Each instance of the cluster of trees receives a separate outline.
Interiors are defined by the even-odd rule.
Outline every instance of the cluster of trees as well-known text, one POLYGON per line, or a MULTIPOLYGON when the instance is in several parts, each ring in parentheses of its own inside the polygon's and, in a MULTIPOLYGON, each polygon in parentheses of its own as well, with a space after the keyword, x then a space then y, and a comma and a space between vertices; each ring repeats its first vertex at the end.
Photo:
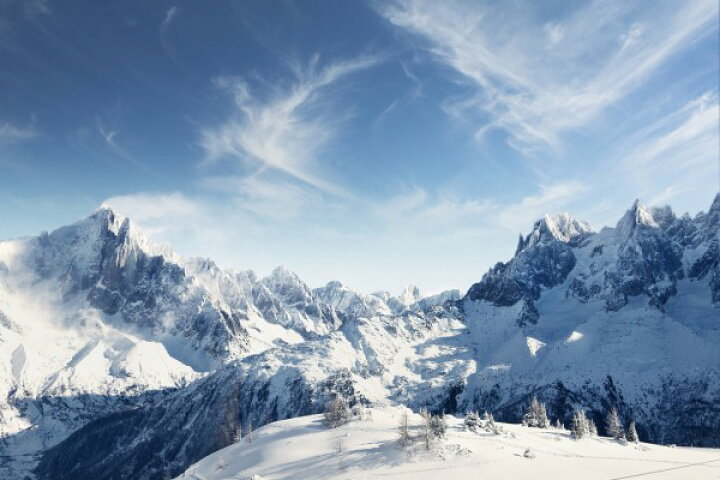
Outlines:
POLYGON ((537 397, 534 396, 523 418, 522 424, 529 427, 546 428, 550 428, 550 423, 546 409, 545 404, 538 401, 537 397))
MULTIPOLYGON (((447 426, 444 414, 434 415, 423 409, 420 413, 424 420, 420 435, 412 435, 408 412, 402 414, 398 431, 398 442, 403 449, 420 439, 428 450, 436 439, 445 437, 447 426)), ((351 410, 348 406, 347 401, 340 395, 336 395, 328 405, 324 414, 326 423, 332 429, 348 423, 353 417, 364 419, 370 415, 362 405, 357 405, 351 410)), ((605 424, 607 434, 612 438, 634 442, 639 442, 635 421, 631 421, 626 431, 616 408, 612 408, 607 416, 605 424)), ((538 428, 551 428, 551 423, 544 403, 539 402, 534 396, 523 417, 523 425, 538 428)), ((573 438, 578 439, 598 435, 597 427, 593 419, 588 417, 583 409, 574 412, 570 429, 573 438)), ((485 412, 481 417, 475 410, 467 413, 464 420, 465 428, 476 432, 482 430, 496 434, 502 433, 500 429, 496 424, 491 413, 485 412)), ((249 422, 245 436, 252 442, 252 426, 249 422)), ((238 423, 234 441, 239 441, 241 437, 241 428, 238 423)), ((564 429, 562 422, 558 418, 553 426, 559 429, 564 429)))
MULTIPOLYGON (((612 408, 607 416, 605 424, 607 435, 612 438, 634 442, 639 442, 635 421, 631 421, 626 432, 616 408, 612 408)), ((534 396, 523 417, 523 425, 530 427, 545 428, 549 428, 551 424, 544 403, 539 402, 534 396)), ((597 436, 598 432, 597 427, 593 419, 588 417, 583 410, 579 410, 574 413, 570 429, 573 438, 579 439, 590 436, 597 436)), ((554 426, 559 429, 563 428, 562 422, 558 418, 554 426)))
POLYGON ((497 426, 491 413, 486 412, 485 411, 481 417, 476 411, 471 411, 466 414, 464 421, 465 428, 471 431, 476 432, 483 430, 497 435, 501 433, 501 429, 497 426))
MULTIPOLYGON (((605 422, 606 432, 609 437, 621 440, 635 443, 639 442, 639 437, 637 431, 635 422, 631 421, 626 431, 616 408, 612 408, 608 414, 605 422)), ((574 438, 579 439, 590 436, 597 436, 597 429, 592 419, 588 418, 583 410, 579 410, 574 413, 571 428, 571 433, 574 438)))
POLYGON ((437 440, 445 437, 447 429, 447 423, 444 414, 434 415, 423 409, 420 413, 423 418, 423 424, 421 429, 419 435, 413 435, 410 429, 412 429, 407 411, 402 413, 398 430, 398 444, 405 449, 417 441, 422 441, 425 449, 429 451, 437 440))
POLYGON ((347 423, 353 418, 364 420, 372 418, 371 412, 361 404, 357 404, 350 408, 349 408, 347 400, 341 395, 337 394, 328 404, 324 414, 326 423, 329 427, 334 428, 338 427, 347 423))

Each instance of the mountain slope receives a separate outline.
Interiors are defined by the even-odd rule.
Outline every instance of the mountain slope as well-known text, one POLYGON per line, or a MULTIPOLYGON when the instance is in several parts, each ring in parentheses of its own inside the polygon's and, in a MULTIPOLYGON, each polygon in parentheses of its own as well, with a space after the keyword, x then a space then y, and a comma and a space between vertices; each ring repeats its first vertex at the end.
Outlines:
MULTIPOLYGON (((643 443, 627 444, 604 438, 571 439, 567 430, 529 428, 511 424, 497 424, 502 433, 476 432, 465 429, 461 420, 449 416, 447 437, 437 442, 426 452, 421 438, 404 450, 397 445, 397 431, 403 409, 369 409, 365 418, 352 421, 347 425, 334 429, 326 428, 320 415, 302 417, 269 424, 253 433, 252 442, 246 438, 205 458, 192 466, 176 479, 219 480, 231 478, 261 480, 384 478, 422 480, 435 480, 440 474, 457 480, 472 479, 526 478, 556 480, 577 478, 600 479, 616 478, 654 473, 653 478, 680 478, 707 479, 716 478, 720 462, 720 451, 713 449, 672 448, 643 443), (342 455, 337 451, 342 440, 342 455)), ((419 415, 409 414, 411 436, 422 437, 423 418, 419 415)))

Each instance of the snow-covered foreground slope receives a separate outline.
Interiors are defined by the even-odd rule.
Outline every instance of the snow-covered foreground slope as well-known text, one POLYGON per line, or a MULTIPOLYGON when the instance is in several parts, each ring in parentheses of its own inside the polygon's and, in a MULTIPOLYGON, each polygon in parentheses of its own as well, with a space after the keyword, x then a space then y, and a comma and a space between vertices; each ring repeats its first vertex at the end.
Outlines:
MULTIPOLYGON (((398 446, 398 427, 403 409, 399 408, 369 409, 365 418, 334 429, 325 426, 322 415, 305 416, 269 424, 254 432, 251 441, 247 437, 199 461, 176 479, 187 480, 268 480, 359 479, 382 478, 424 480, 443 478, 462 480, 489 479, 616 479, 642 475, 657 479, 716 479, 720 477, 720 450, 663 446, 641 443, 622 444, 617 441, 598 437, 574 440, 566 430, 528 428, 514 424, 498 424, 502 433, 476 432, 466 430, 462 420, 447 415, 449 427, 445 439, 439 440, 427 452, 421 439, 405 449, 398 446)), ((421 416, 410 414, 411 435, 421 436, 423 421, 421 416)))

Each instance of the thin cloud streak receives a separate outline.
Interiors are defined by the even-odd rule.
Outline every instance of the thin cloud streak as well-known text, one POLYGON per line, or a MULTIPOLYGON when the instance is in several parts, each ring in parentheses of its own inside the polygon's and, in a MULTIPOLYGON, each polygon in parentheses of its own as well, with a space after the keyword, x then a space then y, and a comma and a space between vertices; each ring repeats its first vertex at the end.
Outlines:
POLYGON ((10 123, 6 122, 0 125, 0 144, 5 143, 13 143, 28 140, 38 136, 38 134, 34 129, 29 127, 25 128, 16 126, 10 123))
POLYGON ((645 14, 625 31, 619 30, 617 18, 640 15, 629 6, 596 2, 587 4, 566 20, 542 26, 534 25, 518 11, 518 19, 498 22, 491 7, 457 2, 442 4, 420 0, 400 0, 389 5, 383 4, 378 10, 392 24, 423 40, 425 49, 440 63, 457 72, 475 91, 466 98, 448 105, 450 113, 456 115, 490 116, 475 132, 480 139, 491 129, 501 129, 509 134, 508 144, 522 152, 531 153, 542 147, 562 148, 561 134, 585 127, 605 110, 634 90, 671 57, 712 29, 717 17, 717 3, 712 0, 703 0, 686 5, 671 15, 645 14))

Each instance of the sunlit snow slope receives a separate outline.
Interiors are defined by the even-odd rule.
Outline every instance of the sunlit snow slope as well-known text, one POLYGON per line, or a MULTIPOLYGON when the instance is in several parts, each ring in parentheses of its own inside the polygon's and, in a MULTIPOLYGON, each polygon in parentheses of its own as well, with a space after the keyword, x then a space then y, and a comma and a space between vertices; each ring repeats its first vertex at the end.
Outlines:
POLYGON ((379 478, 416 480, 529 479, 539 480, 584 479, 617 479, 640 475, 655 479, 717 479, 720 475, 720 450, 661 446, 642 443, 621 444, 617 441, 598 437, 574 440, 566 430, 528 428, 514 424, 500 424, 501 434, 465 430, 462 420, 448 416, 449 428, 445 439, 439 440, 426 452, 421 436, 423 420, 419 415, 410 415, 411 435, 418 437, 416 443, 405 449, 398 447, 397 432, 402 409, 370 409, 368 419, 354 421, 335 430, 325 426, 321 415, 308 416, 272 423, 253 433, 252 443, 246 438, 205 458, 188 469, 178 480, 265 480, 364 479, 379 478), (341 441, 343 453, 339 452, 341 441))

